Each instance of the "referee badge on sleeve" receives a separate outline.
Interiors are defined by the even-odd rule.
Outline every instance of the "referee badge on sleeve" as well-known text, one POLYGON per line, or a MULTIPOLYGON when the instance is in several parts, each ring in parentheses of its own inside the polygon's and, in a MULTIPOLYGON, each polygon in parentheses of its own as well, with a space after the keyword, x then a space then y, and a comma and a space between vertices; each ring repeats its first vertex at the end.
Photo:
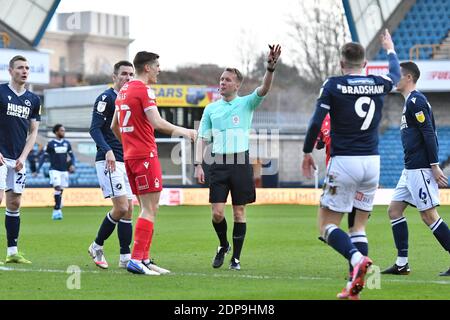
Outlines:
POLYGON ((424 111, 419 111, 421 112, 415 113, 415 116, 418 122, 420 123, 424 123, 425 121, 425 116, 423 112, 424 111))

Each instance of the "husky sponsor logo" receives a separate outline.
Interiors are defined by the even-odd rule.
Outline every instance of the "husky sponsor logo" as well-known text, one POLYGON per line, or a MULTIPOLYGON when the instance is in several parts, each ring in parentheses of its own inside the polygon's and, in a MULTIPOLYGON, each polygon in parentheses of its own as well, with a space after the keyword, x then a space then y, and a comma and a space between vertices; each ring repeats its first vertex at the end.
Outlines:
POLYGON ((7 115, 27 119, 29 118, 31 111, 29 107, 8 103, 7 110, 7 115))
POLYGON ((349 79, 348 78, 347 83, 352 86, 361 85, 371 85, 371 86, 375 85, 375 83, 374 79, 367 78, 364 78, 360 79, 349 79))
POLYGON ((384 85, 379 85, 377 86, 341 86, 341 88, 342 94, 365 95, 376 95, 383 94, 384 92, 384 85))
POLYGON ((55 153, 60 154, 68 153, 67 152, 68 148, 65 146, 59 146, 54 148, 55 152, 55 153))

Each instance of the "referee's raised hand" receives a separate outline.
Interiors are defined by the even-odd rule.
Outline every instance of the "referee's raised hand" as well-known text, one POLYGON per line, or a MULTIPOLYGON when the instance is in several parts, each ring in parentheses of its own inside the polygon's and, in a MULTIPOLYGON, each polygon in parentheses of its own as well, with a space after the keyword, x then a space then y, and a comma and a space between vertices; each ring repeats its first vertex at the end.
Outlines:
POLYGON ((270 50, 267 61, 268 65, 268 68, 273 69, 271 70, 275 69, 276 64, 281 54, 281 46, 277 44, 278 45, 269 45, 270 50))

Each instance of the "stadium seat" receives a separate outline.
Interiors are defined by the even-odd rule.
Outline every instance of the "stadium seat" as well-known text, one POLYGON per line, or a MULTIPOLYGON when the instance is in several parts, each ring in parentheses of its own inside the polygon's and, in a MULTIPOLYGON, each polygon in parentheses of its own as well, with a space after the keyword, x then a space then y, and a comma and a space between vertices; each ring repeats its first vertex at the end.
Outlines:
MULTIPOLYGON (((98 187, 98 183, 95 166, 87 163, 83 163, 79 162, 81 163, 77 163, 76 172, 69 175, 69 182, 71 187, 98 187)), ((27 185, 35 187, 49 187, 50 185, 48 175, 49 167, 49 163, 44 163, 40 172, 36 177, 31 176, 31 171, 27 163, 27 185)))
MULTIPOLYGON (((409 59, 409 50, 416 44, 432 44, 441 43, 447 36, 450 26, 450 1, 444 0, 417 0, 416 3, 407 14, 404 19, 393 33, 393 39, 396 45, 396 50, 400 59, 409 59)), ((420 59, 432 59, 432 53, 431 48, 428 50, 420 50, 420 59)), ((373 59, 380 60, 386 59, 382 49, 373 59)))
MULTIPOLYGON (((387 129, 380 137, 379 147, 381 160, 380 187, 388 188, 395 188, 396 185, 403 169, 403 150, 401 147, 401 142, 400 133, 398 127, 394 127, 387 129)), ((439 127, 437 128, 439 143, 440 141, 439 154, 439 159, 442 165, 450 158, 450 127, 439 127)))

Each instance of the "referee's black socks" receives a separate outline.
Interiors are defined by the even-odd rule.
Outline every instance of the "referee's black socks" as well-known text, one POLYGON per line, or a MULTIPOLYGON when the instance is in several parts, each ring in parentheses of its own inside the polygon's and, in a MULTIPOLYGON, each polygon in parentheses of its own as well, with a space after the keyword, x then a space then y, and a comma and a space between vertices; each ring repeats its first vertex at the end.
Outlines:
POLYGON ((227 249, 229 244, 227 238, 227 223, 225 217, 221 222, 217 223, 216 224, 213 220, 212 222, 215 230, 219 239, 221 247, 227 249))
POLYGON ((246 223, 240 223, 236 222, 234 223, 233 236, 233 258, 239 260, 240 258, 241 253, 246 233, 246 223))

